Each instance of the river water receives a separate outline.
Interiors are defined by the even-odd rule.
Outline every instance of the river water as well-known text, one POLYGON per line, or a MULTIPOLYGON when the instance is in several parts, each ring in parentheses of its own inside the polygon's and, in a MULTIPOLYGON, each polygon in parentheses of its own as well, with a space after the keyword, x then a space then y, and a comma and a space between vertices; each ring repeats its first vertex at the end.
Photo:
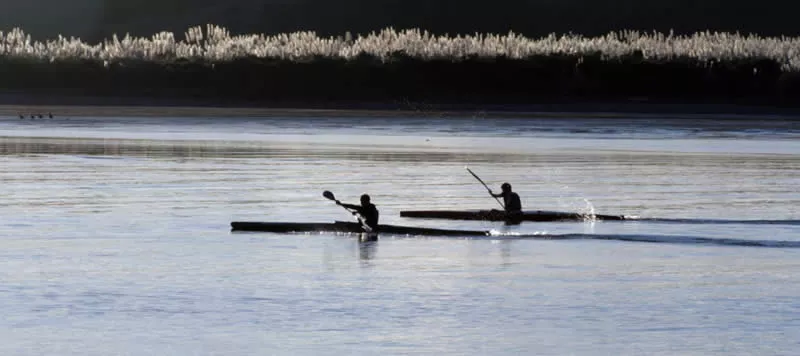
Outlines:
POLYGON ((255 354, 308 355, 370 354, 591 355, 795 355, 800 346, 800 120, 775 117, 731 118, 587 117, 563 115, 526 118, 459 117, 213 118, 191 117, 58 117, 51 119, 0 118, 0 303, 3 307, 1 355, 232 355, 255 354), (445 228, 492 230, 496 236, 482 238, 386 236, 368 243, 347 235, 246 233, 230 232, 230 221, 329 222, 354 218, 320 195, 326 189, 343 201, 356 204, 361 193, 369 193, 381 212, 381 223, 445 228), (400 210, 498 208, 496 203, 464 167, 469 167, 497 192, 502 182, 511 182, 527 209, 627 215, 637 220, 532 223, 508 227, 499 223, 400 218, 400 210))

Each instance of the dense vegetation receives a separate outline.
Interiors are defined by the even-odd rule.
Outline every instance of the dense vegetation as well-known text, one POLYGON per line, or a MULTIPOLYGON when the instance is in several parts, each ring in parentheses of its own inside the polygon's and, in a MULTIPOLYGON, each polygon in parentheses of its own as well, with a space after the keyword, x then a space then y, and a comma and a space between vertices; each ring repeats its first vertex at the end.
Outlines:
POLYGON ((257 103, 314 103, 330 101, 377 102, 416 100, 444 103, 522 104, 563 100, 627 100, 632 98, 673 101, 796 105, 800 94, 800 38, 768 38, 721 33, 699 33, 689 36, 627 31, 591 38, 573 35, 532 39, 511 33, 506 35, 434 36, 419 30, 397 31, 389 29, 362 37, 320 37, 309 31, 273 36, 258 35, 230 36, 226 29, 210 26, 189 28, 182 40, 165 31, 148 38, 112 38, 96 45, 65 37, 43 42, 32 41, 21 29, 0 35, 0 89, 35 94, 187 98, 251 101, 257 103))

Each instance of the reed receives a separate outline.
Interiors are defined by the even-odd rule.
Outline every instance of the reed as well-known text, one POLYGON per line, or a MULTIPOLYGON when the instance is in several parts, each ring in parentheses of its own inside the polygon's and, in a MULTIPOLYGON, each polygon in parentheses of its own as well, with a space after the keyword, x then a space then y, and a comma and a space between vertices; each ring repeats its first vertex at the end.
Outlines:
POLYGON ((626 100, 633 98, 682 101, 800 105, 800 38, 704 32, 689 36, 623 31, 592 38, 570 34, 531 39, 514 33, 435 36, 421 30, 397 30, 390 28, 364 35, 320 38, 312 31, 273 35, 232 35, 225 28, 211 25, 189 28, 179 40, 173 33, 161 32, 147 38, 115 37, 92 45, 73 37, 34 42, 21 28, 0 34, 0 90, 47 95, 60 94, 120 97, 151 97, 200 100, 246 100, 261 103, 300 103, 333 101, 366 102, 415 101, 484 104, 522 104, 565 99, 590 100, 626 100))
POLYGON ((669 61, 679 59, 688 59, 703 63, 763 59, 775 61, 785 71, 800 71, 800 38, 780 37, 765 37, 732 33, 699 32, 689 36, 679 36, 668 33, 628 31, 613 32, 601 37, 586 37, 576 34, 552 35, 542 38, 532 39, 511 32, 503 35, 487 34, 436 36, 420 29, 398 30, 390 28, 353 38, 337 37, 319 37, 313 32, 299 32, 269 36, 261 34, 231 36, 227 29, 210 24, 204 27, 198 26, 187 29, 180 41, 172 32, 160 32, 148 38, 125 36, 120 39, 117 35, 100 43, 90 44, 73 37, 64 37, 43 41, 33 41, 22 29, 16 28, 6 33, 0 32, 0 56, 54 61, 97 60, 113 63, 128 60, 154 61, 189 60, 216 63, 251 57, 298 61, 320 58, 350 60, 366 54, 387 62, 394 54, 401 53, 415 59, 442 59, 457 61, 469 58, 498 58, 523 59, 540 56, 562 55, 575 56, 601 54, 605 61, 636 55, 647 61, 669 61))

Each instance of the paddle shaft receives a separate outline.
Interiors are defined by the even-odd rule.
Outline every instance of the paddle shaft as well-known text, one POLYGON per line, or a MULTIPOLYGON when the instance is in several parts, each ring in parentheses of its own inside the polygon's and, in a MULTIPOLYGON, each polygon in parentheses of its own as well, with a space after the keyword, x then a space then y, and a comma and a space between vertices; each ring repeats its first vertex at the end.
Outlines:
POLYGON ((344 208, 348 211, 355 215, 358 220, 361 224, 363 229, 367 232, 372 232, 372 228, 366 224, 366 223, 361 214, 356 211, 350 209, 346 207, 342 207, 344 208))
MULTIPOLYGON (((487 190, 490 194, 491 196, 491 190, 482 179, 475 174, 471 169, 467 168, 466 168, 468 172, 482 184, 487 190)), ((503 204, 498 198, 493 195, 492 196, 505 211, 505 207, 503 204)))

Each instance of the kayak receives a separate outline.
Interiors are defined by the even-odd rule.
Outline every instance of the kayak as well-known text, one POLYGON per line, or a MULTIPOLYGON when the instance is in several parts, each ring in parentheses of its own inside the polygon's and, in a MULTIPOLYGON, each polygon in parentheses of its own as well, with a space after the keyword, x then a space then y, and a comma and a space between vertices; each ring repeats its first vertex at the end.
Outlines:
MULTIPOLYGON (((263 232, 286 233, 331 232, 329 233, 365 233, 361 224, 353 222, 336 221, 333 223, 304 223, 282 222, 232 222, 231 227, 232 231, 252 231, 263 232)), ((426 236, 486 236, 490 235, 490 231, 466 230, 457 230, 417 227, 412 227, 382 224, 372 233, 426 236)))
POLYGON ((608 220, 625 220, 625 216, 621 215, 606 215, 594 214, 596 215, 550 211, 527 211, 516 214, 508 214, 500 210, 418 210, 414 211, 400 211, 400 217, 436 219, 467 220, 506 221, 534 221, 539 222, 562 221, 608 220))

